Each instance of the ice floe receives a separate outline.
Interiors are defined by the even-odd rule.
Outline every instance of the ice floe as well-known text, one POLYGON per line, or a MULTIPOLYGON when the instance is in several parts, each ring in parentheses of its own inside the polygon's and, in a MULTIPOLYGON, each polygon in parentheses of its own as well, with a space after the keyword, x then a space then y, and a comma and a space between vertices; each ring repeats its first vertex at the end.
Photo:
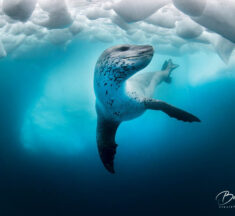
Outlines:
POLYGON ((1 57, 7 56, 4 53, 11 55, 12 52, 19 52, 19 47, 25 43, 28 47, 33 46, 38 43, 52 43, 59 46, 68 44, 75 39, 80 37, 84 39, 93 41, 95 40, 107 43, 111 43, 115 41, 126 43, 141 43, 150 44, 159 48, 156 52, 163 53, 176 54, 180 55, 191 49, 191 52, 203 49, 213 51, 218 54, 223 61, 227 63, 232 55, 234 47, 235 37, 235 2, 232 0, 182 0, 110 0, 0 0, 0 21, 1 49, 1 57))
POLYGON ((13 19, 23 21, 27 21, 28 17, 29 18, 33 12, 36 5, 37 0, 3 0, 2 3, 2 9, 4 13, 13 19))

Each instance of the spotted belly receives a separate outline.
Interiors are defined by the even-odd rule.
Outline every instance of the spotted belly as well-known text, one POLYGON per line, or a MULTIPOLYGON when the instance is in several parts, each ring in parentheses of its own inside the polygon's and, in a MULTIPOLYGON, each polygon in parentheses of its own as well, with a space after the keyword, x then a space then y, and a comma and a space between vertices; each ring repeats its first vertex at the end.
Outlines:
POLYGON ((133 119, 139 116, 144 113, 145 109, 144 106, 145 105, 134 98, 130 97, 127 96, 129 95, 120 95, 116 94, 111 97, 107 96, 103 97, 103 99, 97 103, 99 108, 103 114, 104 115, 108 118, 117 121, 125 121, 133 119))

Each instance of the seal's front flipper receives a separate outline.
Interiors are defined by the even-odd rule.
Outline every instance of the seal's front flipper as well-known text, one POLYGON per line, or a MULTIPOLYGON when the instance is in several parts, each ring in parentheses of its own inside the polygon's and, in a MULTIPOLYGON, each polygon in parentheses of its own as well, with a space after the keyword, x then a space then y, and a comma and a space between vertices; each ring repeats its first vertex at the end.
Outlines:
POLYGON ((193 115, 185 111, 175 107, 163 101, 152 99, 148 99, 144 101, 145 105, 145 108, 148 109, 156 110, 160 110, 164 112, 171 117, 187 122, 200 122, 200 119, 193 115))
POLYGON ((114 168, 114 157, 116 153, 117 144, 115 142, 115 137, 117 129, 120 123, 119 122, 115 122, 110 120, 106 120, 102 118, 98 117, 97 128, 97 142, 99 154, 104 166, 109 172, 114 173, 115 173, 114 168))

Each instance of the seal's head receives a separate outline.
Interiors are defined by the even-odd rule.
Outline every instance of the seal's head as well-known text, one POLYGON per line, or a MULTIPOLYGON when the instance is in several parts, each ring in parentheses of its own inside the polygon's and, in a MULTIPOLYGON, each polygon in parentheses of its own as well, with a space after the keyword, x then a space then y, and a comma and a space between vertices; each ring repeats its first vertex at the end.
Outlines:
POLYGON ((152 46, 148 45, 131 45, 125 44, 127 45, 120 45, 109 48, 104 51, 97 62, 96 68, 96 72, 100 75, 110 74, 111 72, 114 76, 114 74, 119 75, 125 80, 126 79, 138 71, 142 69, 147 66, 150 62, 153 56, 154 50, 152 46))

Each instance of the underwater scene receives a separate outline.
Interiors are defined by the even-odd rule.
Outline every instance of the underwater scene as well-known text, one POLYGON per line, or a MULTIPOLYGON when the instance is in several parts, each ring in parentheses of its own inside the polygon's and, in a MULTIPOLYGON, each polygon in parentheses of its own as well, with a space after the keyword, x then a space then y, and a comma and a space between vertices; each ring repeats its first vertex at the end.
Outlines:
POLYGON ((0 216, 74 216, 116 216, 127 215, 131 216, 214 215, 235 215, 235 51, 235 2, 230 0, 0 0, 0 183, 0 216))

